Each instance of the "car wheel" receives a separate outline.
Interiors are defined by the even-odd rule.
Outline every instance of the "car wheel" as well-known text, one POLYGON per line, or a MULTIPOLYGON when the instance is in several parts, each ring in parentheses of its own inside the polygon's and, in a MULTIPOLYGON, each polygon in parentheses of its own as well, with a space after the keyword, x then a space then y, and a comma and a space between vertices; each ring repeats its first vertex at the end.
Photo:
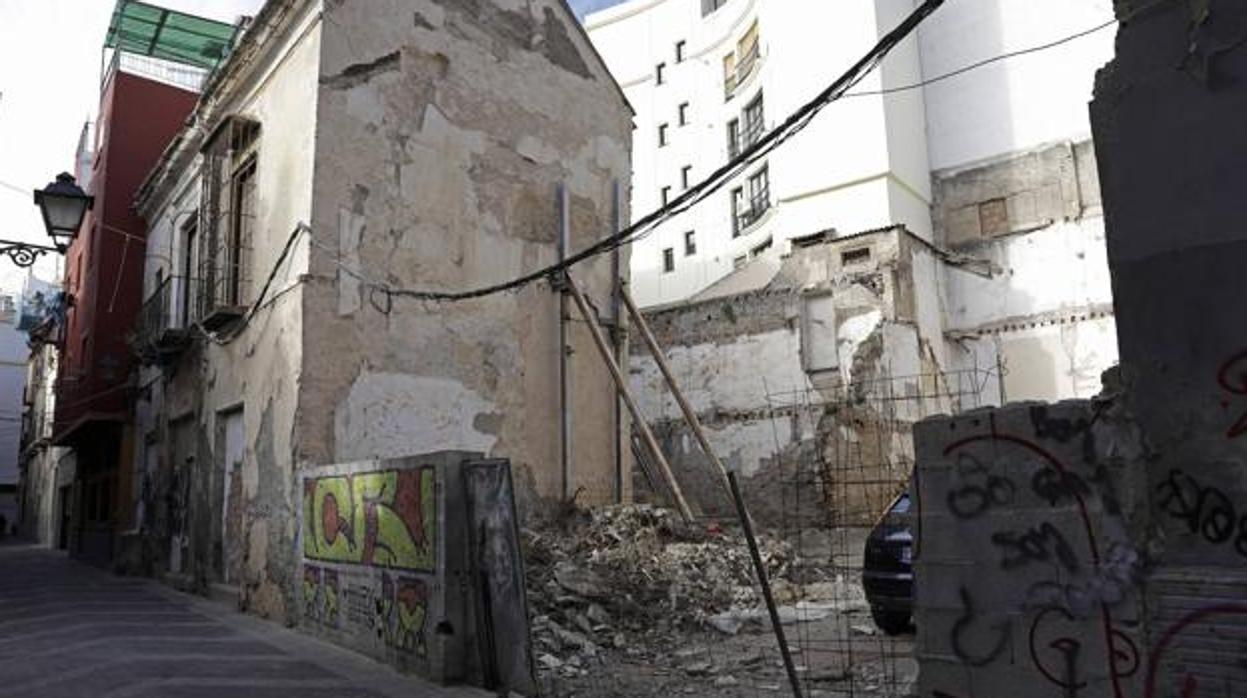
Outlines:
POLYGON ((872 607, 870 612, 877 627, 890 636, 898 635, 910 629, 910 613, 906 612, 885 610, 877 607, 872 607))

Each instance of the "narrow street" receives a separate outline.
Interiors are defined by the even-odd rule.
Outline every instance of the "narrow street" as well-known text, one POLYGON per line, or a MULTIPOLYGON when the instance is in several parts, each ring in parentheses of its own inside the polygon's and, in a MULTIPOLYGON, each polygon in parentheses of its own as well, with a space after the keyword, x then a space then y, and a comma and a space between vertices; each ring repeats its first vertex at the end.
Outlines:
POLYGON ((67 559, 54 551, 24 545, 0 544, 0 696, 55 698, 159 696, 163 698, 204 698, 223 695, 252 698, 298 695, 304 698, 380 698, 394 696, 477 696, 486 694, 470 689, 443 689, 400 674, 391 668, 266 621, 236 613, 225 605, 176 592, 151 581, 118 577, 67 559))

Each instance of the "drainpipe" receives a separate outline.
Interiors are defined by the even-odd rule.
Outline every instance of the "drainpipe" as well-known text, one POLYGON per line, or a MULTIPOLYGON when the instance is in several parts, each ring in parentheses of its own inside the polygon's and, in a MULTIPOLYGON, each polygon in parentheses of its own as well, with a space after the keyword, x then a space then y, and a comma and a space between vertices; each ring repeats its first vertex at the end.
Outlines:
MULTIPOLYGON (((572 497, 571 478, 571 437, 572 425, 571 421, 570 386, 571 380, 568 363, 569 348, 568 315, 568 301, 565 288, 560 288, 559 313, 559 348, 560 420, 562 498, 565 502, 572 497)), ((561 264, 566 258, 570 245, 569 214, 568 192, 565 184, 559 183, 557 192, 560 233, 558 243, 558 260, 561 264)))
MULTIPOLYGON (((616 363, 622 366, 626 349, 621 314, 621 304, 620 251, 616 246, 611 252, 611 278, 612 282, 611 301, 612 336, 616 363)), ((618 504, 623 503, 624 489, 622 415, 619 390, 613 390, 612 410, 614 443, 614 501, 618 504)), ((619 180, 615 179, 612 186, 612 217, 611 228, 612 234, 617 234, 621 229, 621 193, 619 180)))

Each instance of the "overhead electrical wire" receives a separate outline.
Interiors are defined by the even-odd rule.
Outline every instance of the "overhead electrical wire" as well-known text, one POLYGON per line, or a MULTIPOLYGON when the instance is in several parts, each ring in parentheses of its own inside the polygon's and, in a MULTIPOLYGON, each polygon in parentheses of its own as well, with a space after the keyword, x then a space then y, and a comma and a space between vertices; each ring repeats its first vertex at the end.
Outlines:
POLYGON ((997 62, 1054 48, 1096 33, 1117 24, 1117 19, 1112 19, 1094 27, 1050 42, 1002 54, 973 63, 926 80, 902 86, 869 91, 851 92, 844 94, 846 98, 884 95, 897 93, 925 87, 975 70, 997 62))
POLYGON ((604 238, 556 263, 507 281, 465 291, 439 291, 396 288, 388 286, 375 287, 371 290, 386 297, 387 302, 383 312, 388 312, 395 297, 429 301, 465 301, 514 290, 540 280, 552 277, 584 261, 628 244, 643 236, 665 220, 684 211, 722 188, 732 177, 769 153, 805 128, 822 109, 840 98, 868 74, 925 19, 943 4, 944 0, 927 0, 895 28, 886 35, 864 56, 817 96, 794 112, 780 125, 766 134, 734 158, 666 205, 652 212, 624 230, 604 238))

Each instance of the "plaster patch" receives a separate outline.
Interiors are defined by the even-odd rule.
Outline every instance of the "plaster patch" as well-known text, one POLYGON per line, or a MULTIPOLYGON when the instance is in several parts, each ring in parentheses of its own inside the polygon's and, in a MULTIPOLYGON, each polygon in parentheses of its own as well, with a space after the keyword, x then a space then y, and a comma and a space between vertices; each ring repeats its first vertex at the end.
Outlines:
POLYGON ((558 151, 553 147, 541 140, 526 134, 521 136, 516 145, 516 152, 523 157, 540 164, 548 164, 558 162, 560 158, 558 151))
POLYGON ((336 461, 400 457, 414 453, 456 450, 490 453, 498 437, 480 431, 475 424, 478 415, 498 412, 496 406, 459 382, 444 378, 408 374, 363 371, 354 382, 346 399, 335 411, 336 461))
POLYGON ((262 579, 266 572, 267 566, 268 527, 266 519, 253 519, 248 540, 248 552, 246 563, 249 579, 262 579))
MULTIPOLYGON (((346 268, 355 269, 361 268, 359 250, 362 235, 367 218, 346 208, 339 208, 339 257, 346 268)), ((352 314, 361 307, 360 280, 340 267, 338 271, 338 315, 343 316, 352 314)))

